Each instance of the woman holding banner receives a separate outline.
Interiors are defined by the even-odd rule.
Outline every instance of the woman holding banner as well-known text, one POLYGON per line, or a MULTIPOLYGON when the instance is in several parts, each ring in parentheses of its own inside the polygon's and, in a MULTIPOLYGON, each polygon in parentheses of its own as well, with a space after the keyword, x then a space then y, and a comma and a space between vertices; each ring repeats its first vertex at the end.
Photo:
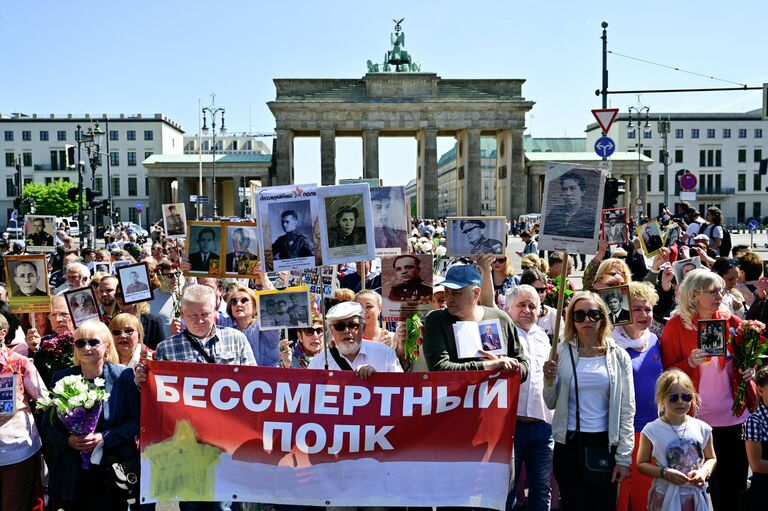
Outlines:
POLYGON ((631 359, 610 337, 611 327, 608 308, 597 293, 582 291, 573 297, 566 311, 565 341, 559 343, 556 356, 544 364, 544 398, 548 407, 554 410, 552 428, 555 441, 553 468, 560 491, 562 508, 572 510, 604 511, 616 509, 617 484, 629 476, 634 438, 633 421, 635 409, 631 359), (588 470, 595 466, 599 470, 588 470))

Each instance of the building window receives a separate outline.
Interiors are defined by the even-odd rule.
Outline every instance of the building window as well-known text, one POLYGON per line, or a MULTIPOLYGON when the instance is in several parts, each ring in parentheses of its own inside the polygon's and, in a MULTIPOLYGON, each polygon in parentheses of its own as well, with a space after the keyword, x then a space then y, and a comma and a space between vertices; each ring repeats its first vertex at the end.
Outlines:
POLYGON ((115 196, 119 196, 121 195, 120 190, 120 177, 118 176, 114 176, 112 177, 111 178, 112 182, 111 180, 112 195, 115 196))
POLYGON ((760 220, 761 214, 761 202, 754 202, 753 205, 753 209, 752 216, 756 219, 760 220))
POLYGON ((664 192, 665 188, 664 174, 662 172, 658 177, 658 191, 660 192, 664 192))
POLYGON ((136 131, 134 130, 128 130, 126 134, 126 139, 129 141, 135 141, 136 139, 136 131))
POLYGON ((32 153, 30 152, 25 152, 22 154, 23 160, 23 166, 26 167, 32 167, 32 153))
POLYGON ((761 186, 761 176, 759 173, 755 173, 754 175, 753 173, 753 191, 760 191, 762 187, 761 186))
POLYGON ((721 167, 722 165, 722 150, 718 149, 716 150, 715 151, 715 166, 717 167, 721 167))
POLYGON ((6 152, 5 155, 5 163, 6 167, 14 167, 15 165, 15 154, 11 152, 6 152))
POLYGON ((4 140, 7 141, 13 141, 14 139, 14 132, 12 131, 5 131, 4 134, 4 140))
POLYGON ((652 150, 650 149, 645 149, 644 148, 643 153, 644 156, 650 158, 648 159, 652 159, 652 150))
POLYGON ((649 139, 652 138, 652 133, 653 133, 651 129, 644 129, 643 132, 643 138, 649 139))
POLYGON ((693 129, 691 129, 691 138, 698 139, 699 137, 699 129, 695 128, 693 129))
POLYGON ((22 141, 31 141, 31 131, 27 130, 23 130, 22 133, 22 141))
POLYGON ((15 187, 14 178, 12 177, 7 177, 6 180, 6 195, 10 197, 16 195, 16 191, 15 187))
POLYGON ((208 140, 204 140, 202 144, 202 150, 205 151, 209 151, 209 142, 208 140))
POLYGON ((110 152, 110 162, 111 166, 118 166, 120 165, 119 160, 119 152, 114 151, 116 152, 110 152))
POLYGON ((665 150, 659 150, 658 155, 658 162, 662 163, 663 164, 665 159, 664 156, 665 156, 664 151, 665 150))
POLYGON ((707 138, 711 139, 715 138, 715 134, 716 130, 714 129, 707 129, 707 138))
POLYGON ((110 130, 109 133, 109 140, 112 141, 118 141, 119 139, 119 132, 116 130, 110 130))
POLYGON ((49 141, 49 132, 44 130, 41 130, 39 133, 39 137, 40 141, 49 141))
POLYGON ((153 136, 153 131, 151 130, 145 130, 144 133, 144 140, 147 141, 151 141, 154 139, 153 136))
POLYGON ((684 138, 684 131, 685 130, 677 128, 679 129, 675 129, 675 137, 676 139, 680 139, 684 138))
POLYGON ((136 152, 134 151, 128 151, 127 154, 127 165, 130 166, 136 166, 136 152))
POLYGON ((129 176, 128 179, 128 195, 132 197, 134 197, 138 195, 138 190, 137 177, 133 176, 129 176))
POLYGON ((737 177, 737 191, 741 192, 746 191, 746 174, 742 173, 739 173, 737 177))
POLYGON ((700 167, 704 167, 707 166, 706 163, 706 155, 707 151, 703 149, 701 149, 700 152, 700 160, 699 165, 700 167))
POLYGON ((744 223, 746 219, 745 218, 745 211, 746 203, 744 202, 738 202, 737 205, 737 223, 744 223))
POLYGON ((738 149, 738 162, 741 163, 746 163, 746 158, 747 160, 746 153, 746 149, 738 149))
POLYGON ((57 140, 60 141, 65 141, 67 140, 66 131, 64 130, 58 130, 57 133, 57 140))
POLYGON ((53 178, 51 177, 46 177, 45 180, 45 185, 47 186, 52 184, 53 182, 53 178))
POLYGON ((632 130, 634 131, 629 131, 627 134, 627 138, 630 139, 635 139, 636 137, 636 131, 632 130))
POLYGON ((757 148, 755 149, 754 150, 754 162, 760 162, 762 159, 762 149, 758 148, 757 148))
POLYGON ((747 138, 747 129, 742 128, 738 130, 738 138, 747 138))
MULTIPOLYGON (((96 176, 94 185, 96 190, 104 192, 103 183, 103 178, 100 176, 96 176)), ((106 196, 106 192, 102 194, 106 196)))
POLYGON ((754 130, 754 138, 762 138, 763 134, 763 132, 761 128, 757 128, 755 129, 754 130))
POLYGON ((684 155, 683 149, 676 149, 675 152, 675 163, 683 163, 684 155))
MULTIPOLYGON (((24 186, 31 184, 33 182, 33 178, 29 177, 25 177, 23 183, 24 181, 24 186)), ((62 179, 68 182, 68 178, 64 178, 62 179)))
POLYGON ((154 154, 153 151, 145 151, 144 154, 144 159, 146 159, 153 155, 154 154))
POLYGON ((231 147, 233 151, 237 151, 238 149, 238 142, 237 140, 233 140, 231 146, 231 147))
POLYGON ((723 128, 722 131, 722 138, 731 138, 731 129, 729 128, 723 128))

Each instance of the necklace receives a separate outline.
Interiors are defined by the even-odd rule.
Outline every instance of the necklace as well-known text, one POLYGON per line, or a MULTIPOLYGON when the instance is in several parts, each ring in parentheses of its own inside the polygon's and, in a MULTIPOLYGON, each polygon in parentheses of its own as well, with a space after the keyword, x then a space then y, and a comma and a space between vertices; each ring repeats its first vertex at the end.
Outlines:
POLYGON ((687 416, 685 416, 682 423, 683 427, 682 430, 682 434, 678 433, 678 429, 670 422, 668 418, 663 417, 662 421, 670 426, 670 427, 681 442, 683 441, 687 428, 687 416))

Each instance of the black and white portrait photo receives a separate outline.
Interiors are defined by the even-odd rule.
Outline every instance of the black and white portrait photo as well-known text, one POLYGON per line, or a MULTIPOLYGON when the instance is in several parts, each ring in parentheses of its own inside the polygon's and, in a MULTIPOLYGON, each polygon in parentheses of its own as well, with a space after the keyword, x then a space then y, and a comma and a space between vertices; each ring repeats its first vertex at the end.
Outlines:
POLYGON ((224 271, 224 275, 233 275, 252 276, 256 274, 259 270, 258 228, 255 223, 246 223, 224 223, 226 253, 224 271))
POLYGON ((370 197, 370 191, 367 184, 350 184, 324 187, 318 189, 319 211, 324 264, 337 264, 367 260, 375 259, 375 243, 372 235, 374 231, 370 197))
POLYGON ((50 309, 50 301, 46 257, 43 253, 38 255, 5 256, 6 281, 8 285, 8 302, 13 312, 41 312, 50 309))
POLYGON ((628 227, 626 221, 626 208, 617 208, 613 209, 602 209, 602 227, 603 233, 601 238, 609 244, 622 244, 628 242, 628 227))
POLYGON ((664 245, 663 233, 662 232, 661 227, 658 221, 653 221, 636 227, 636 232, 641 242, 642 247, 646 257, 654 257, 664 245))
POLYGON ((598 293, 605 303, 609 311, 609 318, 614 326, 632 323, 632 316, 629 297, 629 285, 623 285, 621 286, 611 287, 598 290, 598 293))
POLYGON ((91 287, 87 287, 65 292, 64 296, 72 318, 74 326, 76 327, 88 320, 100 320, 99 310, 94 292, 91 287))
POLYGON ((433 288, 432 259, 431 254, 405 254, 393 256, 382 256, 381 261, 381 292, 383 304, 383 315, 386 321, 394 321, 411 317, 416 313, 425 315, 431 308, 431 304, 433 288))
POLYGON ((150 283, 148 266, 143 263, 130 264, 116 268, 117 276, 122 289, 125 303, 129 304, 152 300, 153 294, 150 283))
POLYGON ((545 179, 541 227, 538 245, 540 250, 565 250, 572 253, 595 254, 599 235, 604 187, 603 183, 607 171, 602 168, 568 164, 550 164, 545 179))
POLYGON ((26 215, 24 219, 24 234, 27 251, 32 252, 55 252, 54 234, 55 230, 55 217, 43 215, 26 215))
POLYGON ((305 286, 287 288, 283 290, 276 290, 257 293, 258 298, 260 329, 265 330, 284 328, 304 328, 309 326, 310 314, 309 289, 305 286))
POLYGON ((678 286, 681 284, 687 274, 694 269, 698 269, 702 267, 701 261, 699 255, 691 258, 677 261, 673 262, 673 268, 678 286))
POLYGON ((311 206, 309 199, 284 203, 270 204, 268 208, 272 238, 271 245, 273 259, 282 261, 292 259, 308 258, 313 256, 314 246, 312 233, 311 206))
POLYGON ((106 273, 111 274, 115 271, 112 263, 98 262, 94 262, 94 273, 106 273))
POLYGON ((374 229, 374 238, 376 249, 376 255, 394 255, 408 253, 408 229, 409 217, 406 205, 405 194, 405 187, 379 187, 371 189, 371 205, 374 229))
POLYGON ((447 219, 447 254, 454 256, 468 256, 480 254, 504 254, 506 245, 506 217, 454 217, 447 219))
POLYGON ((711 320, 698 320, 697 324, 698 342, 698 348, 704 350, 711 356, 726 356, 726 335, 727 321, 724 319, 713 319, 711 320))
POLYGON ((186 238, 186 216, 185 205, 182 203, 173 203, 171 204, 163 204, 162 206, 164 226, 166 238, 170 239, 181 238, 186 238))
POLYGON ((367 240, 363 218, 361 213, 360 196, 338 196, 326 198, 326 218, 328 225, 328 248, 346 247, 366 244, 367 240))
POLYGON ((220 271, 221 232, 222 228, 221 224, 217 222, 189 222, 188 236, 186 245, 188 253, 187 258, 191 266, 189 274, 208 275, 218 275, 220 271))

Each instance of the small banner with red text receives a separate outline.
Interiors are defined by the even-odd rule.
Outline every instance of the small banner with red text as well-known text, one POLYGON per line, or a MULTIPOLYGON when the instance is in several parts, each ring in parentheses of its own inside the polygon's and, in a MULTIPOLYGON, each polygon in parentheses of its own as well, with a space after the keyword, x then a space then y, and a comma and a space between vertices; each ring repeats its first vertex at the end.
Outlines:
POLYGON ((318 506, 376 506, 399 507, 463 506, 504 509, 507 494, 519 385, 519 375, 490 375, 484 372, 458 372, 398 374, 377 373, 363 381, 350 371, 324 371, 150 361, 148 382, 142 387, 141 432, 141 502, 170 501, 233 501, 318 506))

